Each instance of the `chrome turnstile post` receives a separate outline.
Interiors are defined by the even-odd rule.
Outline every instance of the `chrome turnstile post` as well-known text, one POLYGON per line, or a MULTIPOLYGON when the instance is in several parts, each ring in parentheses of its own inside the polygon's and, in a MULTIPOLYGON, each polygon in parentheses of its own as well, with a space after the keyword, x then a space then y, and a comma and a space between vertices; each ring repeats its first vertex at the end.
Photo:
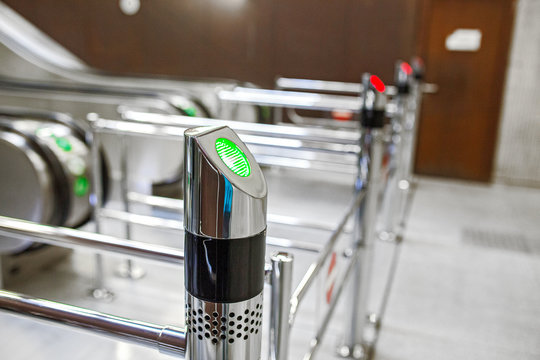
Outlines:
POLYGON ((363 359, 369 349, 369 344, 365 342, 364 331, 367 326, 368 305, 371 282, 375 228, 375 224, 377 216, 379 185, 381 177, 381 166, 384 149, 384 135, 382 129, 384 125, 386 98, 384 94, 384 85, 378 77, 364 73, 363 80, 364 89, 361 113, 361 120, 362 128, 360 142, 360 149, 358 172, 355 188, 357 192, 366 191, 366 195, 358 207, 355 217, 355 228, 351 245, 355 248, 360 247, 359 260, 355 266, 349 285, 349 298, 350 322, 345 334, 344 344, 338 348, 338 354, 344 357, 363 359))
POLYGON ((271 288, 271 305, 269 355, 270 360, 288 360, 289 343, 291 308, 292 280, 293 262, 293 255, 285 252, 280 252, 275 254, 271 257, 272 269, 270 280, 271 288))
POLYGON ((230 128, 224 126, 191 128, 185 132, 184 188, 185 268, 187 345, 187 359, 198 360, 257 360, 261 358, 263 297, 265 271, 266 211, 267 186, 263 173, 248 148, 230 128))

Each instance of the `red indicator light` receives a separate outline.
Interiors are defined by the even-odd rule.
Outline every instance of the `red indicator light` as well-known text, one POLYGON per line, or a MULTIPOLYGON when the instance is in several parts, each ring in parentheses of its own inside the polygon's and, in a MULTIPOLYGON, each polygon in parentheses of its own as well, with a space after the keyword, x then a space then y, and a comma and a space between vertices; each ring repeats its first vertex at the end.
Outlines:
POLYGON ((401 70, 408 75, 411 75, 413 71, 412 67, 406 62, 402 62, 400 66, 401 70))
POLYGON ((381 92, 381 93, 385 91, 385 85, 381 79, 375 75, 371 75, 370 80, 371 85, 374 86, 377 91, 381 92))

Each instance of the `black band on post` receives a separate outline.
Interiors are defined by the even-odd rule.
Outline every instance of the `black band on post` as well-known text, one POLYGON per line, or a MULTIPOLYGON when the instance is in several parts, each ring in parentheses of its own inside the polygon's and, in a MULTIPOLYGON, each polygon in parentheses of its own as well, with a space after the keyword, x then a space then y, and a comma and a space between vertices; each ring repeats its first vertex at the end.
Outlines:
POLYGON ((403 95, 409 94, 410 88, 409 84, 407 83, 403 84, 398 84, 397 86, 398 94, 403 95))
POLYGON ((385 110, 368 110, 364 109, 361 113, 361 123, 362 127, 371 128, 380 128, 384 127, 385 115, 385 110))
POLYGON ((265 246, 266 230, 258 234, 250 237, 224 240, 198 236, 186 231, 185 236, 185 281, 186 290, 192 295, 201 300, 218 303, 230 303, 244 301, 252 298, 261 293, 264 286, 265 246))

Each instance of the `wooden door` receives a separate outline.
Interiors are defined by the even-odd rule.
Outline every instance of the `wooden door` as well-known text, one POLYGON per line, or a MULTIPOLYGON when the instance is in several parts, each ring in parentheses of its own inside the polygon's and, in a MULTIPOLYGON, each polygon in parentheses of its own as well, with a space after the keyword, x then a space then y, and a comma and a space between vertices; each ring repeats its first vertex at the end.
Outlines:
POLYGON ((438 94, 425 95, 419 130, 418 147, 416 159, 416 173, 481 181, 490 181, 492 174, 495 148, 510 39, 514 15, 514 0, 425 0, 424 4, 420 40, 420 52, 423 56, 426 64, 426 81, 439 85, 438 94), (481 33, 479 48, 474 52, 475 46, 481 33))

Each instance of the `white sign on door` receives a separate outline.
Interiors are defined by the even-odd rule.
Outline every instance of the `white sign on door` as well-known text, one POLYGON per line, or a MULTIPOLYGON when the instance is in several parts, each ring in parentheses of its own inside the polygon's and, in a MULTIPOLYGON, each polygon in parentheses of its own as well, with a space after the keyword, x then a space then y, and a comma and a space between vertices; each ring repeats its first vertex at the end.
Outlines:
POLYGON ((446 37, 445 45, 447 50, 452 51, 463 51, 474 52, 479 50, 481 46, 482 32, 478 29, 456 29, 455 31, 446 37))

